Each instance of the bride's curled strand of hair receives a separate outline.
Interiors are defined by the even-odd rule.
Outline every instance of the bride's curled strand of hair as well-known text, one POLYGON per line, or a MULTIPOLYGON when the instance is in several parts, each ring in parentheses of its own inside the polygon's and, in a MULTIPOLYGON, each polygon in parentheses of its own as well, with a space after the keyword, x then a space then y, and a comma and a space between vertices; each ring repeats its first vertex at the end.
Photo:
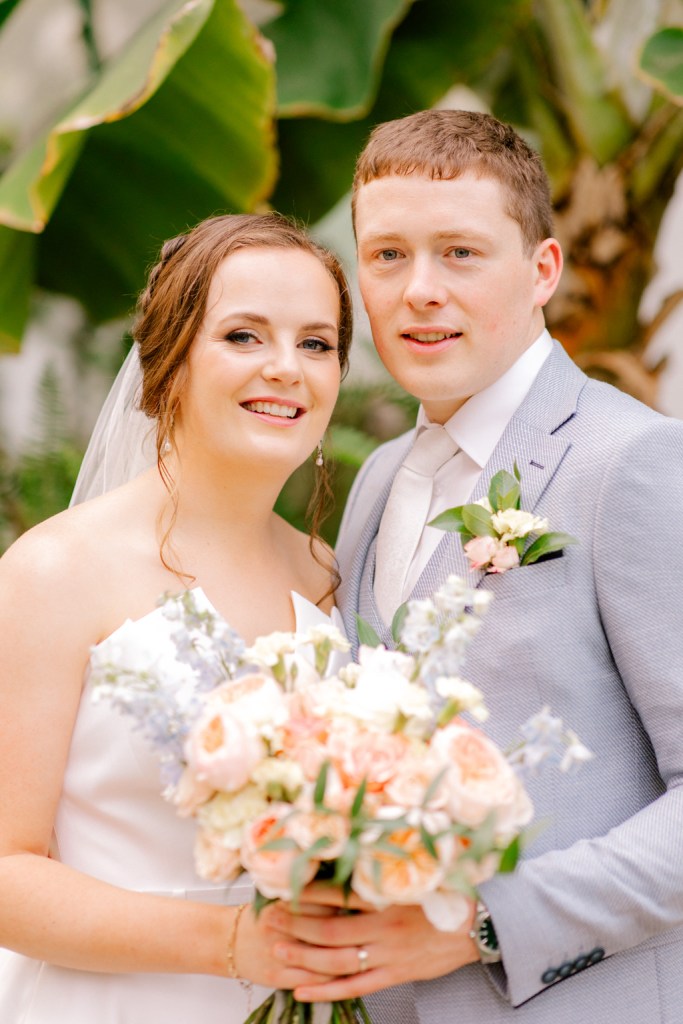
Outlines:
POLYGON ((184 244, 187 238, 187 234, 183 233, 166 241, 161 248, 159 261, 153 266, 148 275, 146 287, 141 294, 138 303, 140 312, 144 313, 147 309, 152 297, 159 278, 168 263, 184 244))

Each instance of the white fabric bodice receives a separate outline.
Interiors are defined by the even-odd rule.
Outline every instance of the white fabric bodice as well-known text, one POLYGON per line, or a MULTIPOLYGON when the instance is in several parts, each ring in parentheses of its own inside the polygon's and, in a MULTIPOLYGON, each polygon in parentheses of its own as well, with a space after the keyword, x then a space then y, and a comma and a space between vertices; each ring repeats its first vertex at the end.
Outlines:
MULTIPOLYGON (((78 870, 122 888, 221 903, 248 902, 252 893, 248 881, 239 881, 232 886, 214 885, 196 877, 192 850, 197 825, 191 820, 179 818, 173 806, 162 798, 159 761, 129 716, 114 711, 108 701, 94 701, 87 671, 56 819, 54 856, 78 870)), ((174 1024, 196 1019, 205 1024, 240 1024, 265 996, 267 990, 255 987, 251 999, 238 982, 203 976, 177 975, 108 975, 62 969, 0 949, 0 1021, 15 1024, 174 1024)), ((146 647, 157 652, 161 663, 176 656, 170 633, 172 626, 157 608, 133 623, 146 647)), ((292 593, 297 632, 331 619, 301 596, 292 593)), ((334 608, 331 621, 342 630, 341 617, 334 608)))

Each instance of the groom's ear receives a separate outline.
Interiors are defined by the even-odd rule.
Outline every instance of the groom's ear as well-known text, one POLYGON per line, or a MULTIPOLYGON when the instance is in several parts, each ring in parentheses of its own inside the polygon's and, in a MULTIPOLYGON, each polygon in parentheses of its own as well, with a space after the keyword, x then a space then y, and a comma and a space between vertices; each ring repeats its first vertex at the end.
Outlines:
POLYGON ((560 280, 563 264, 562 250, 559 242, 554 238, 547 238, 538 244, 532 257, 535 270, 535 304, 540 308, 546 305, 554 293, 560 280))

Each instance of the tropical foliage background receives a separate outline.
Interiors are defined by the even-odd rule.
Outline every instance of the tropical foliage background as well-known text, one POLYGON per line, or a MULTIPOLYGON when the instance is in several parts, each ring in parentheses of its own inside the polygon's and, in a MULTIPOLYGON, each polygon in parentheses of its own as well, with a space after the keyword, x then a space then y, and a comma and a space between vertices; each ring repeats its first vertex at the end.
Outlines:
MULTIPOLYGON (((132 19, 127 37, 110 53, 99 29, 107 0, 71 0, 79 10, 81 69, 62 96, 51 96, 52 112, 32 123, 29 109, 18 138, 8 138, 0 148, 0 350, 14 353, 51 293, 72 297, 84 311, 69 340, 88 380, 88 365, 99 360, 113 374, 126 349, 125 323, 160 241, 217 210, 240 211, 274 207, 314 225, 342 200, 349 188, 356 156, 374 124, 430 105, 454 105, 453 88, 467 86, 471 102, 514 124, 540 149, 552 178, 559 236, 568 261, 561 289, 546 312, 553 331, 582 367, 656 406, 658 368, 648 368, 642 358, 652 334, 679 303, 683 292, 671 293, 648 323, 637 319, 643 293, 654 272, 652 248, 683 163, 683 3, 679 0, 307 0, 148 0, 144 24, 132 19), (121 342, 100 349, 101 325, 115 319, 121 342)), ((74 433, 57 380, 48 368, 41 382, 41 417, 34 446, 14 456, 0 443, 0 550, 26 527, 66 505, 84 440, 74 433)), ((407 425, 414 407, 385 382, 367 384, 357 374, 345 388, 329 439, 338 463, 338 507, 359 464, 376 443, 407 425)), ((282 512, 300 523, 311 481, 306 467, 289 484, 281 499, 282 512)), ((0 0, 0 48, 17 19, 29 16, 33 0, 0 0)), ((333 540, 337 518, 331 520, 327 535, 333 540)))

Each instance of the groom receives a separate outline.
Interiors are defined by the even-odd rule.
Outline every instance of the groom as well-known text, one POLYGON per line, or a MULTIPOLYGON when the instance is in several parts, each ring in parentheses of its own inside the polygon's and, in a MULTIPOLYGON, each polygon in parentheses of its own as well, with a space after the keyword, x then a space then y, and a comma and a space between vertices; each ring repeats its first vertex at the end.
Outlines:
POLYGON ((683 1021, 683 623, 681 539, 683 524, 683 423, 659 415, 605 384, 587 379, 544 328, 543 308, 559 283, 563 254, 552 234, 550 194, 541 160, 513 130, 485 114, 444 110, 423 112, 377 127, 359 160, 354 185, 354 211, 361 288, 379 355, 392 376, 421 402, 416 429, 376 450, 361 471, 348 501, 337 550, 343 581, 338 597, 351 635, 358 611, 390 646, 389 622, 401 601, 429 596, 451 572, 467 577, 495 596, 483 626, 470 649, 464 675, 483 690, 491 714, 486 730, 505 747, 526 718, 548 704, 596 755, 576 777, 549 770, 529 784, 541 830, 515 873, 496 877, 481 887, 481 903, 458 934, 438 933, 408 907, 347 919, 343 941, 368 951, 358 962, 363 971, 327 990, 333 997, 386 990, 370 1001, 376 1020, 440 1022, 540 1024, 672 1024, 683 1021), (496 471, 521 472, 522 509, 548 519, 551 530, 572 534, 579 542, 551 558, 496 575, 472 570, 458 536, 424 525, 442 510, 484 497, 496 471), (431 495, 392 500, 402 478, 401 466, 417 439, 411 469, 428 479, 431 495), (421 507, 417 530, 409 515, 421 507))

